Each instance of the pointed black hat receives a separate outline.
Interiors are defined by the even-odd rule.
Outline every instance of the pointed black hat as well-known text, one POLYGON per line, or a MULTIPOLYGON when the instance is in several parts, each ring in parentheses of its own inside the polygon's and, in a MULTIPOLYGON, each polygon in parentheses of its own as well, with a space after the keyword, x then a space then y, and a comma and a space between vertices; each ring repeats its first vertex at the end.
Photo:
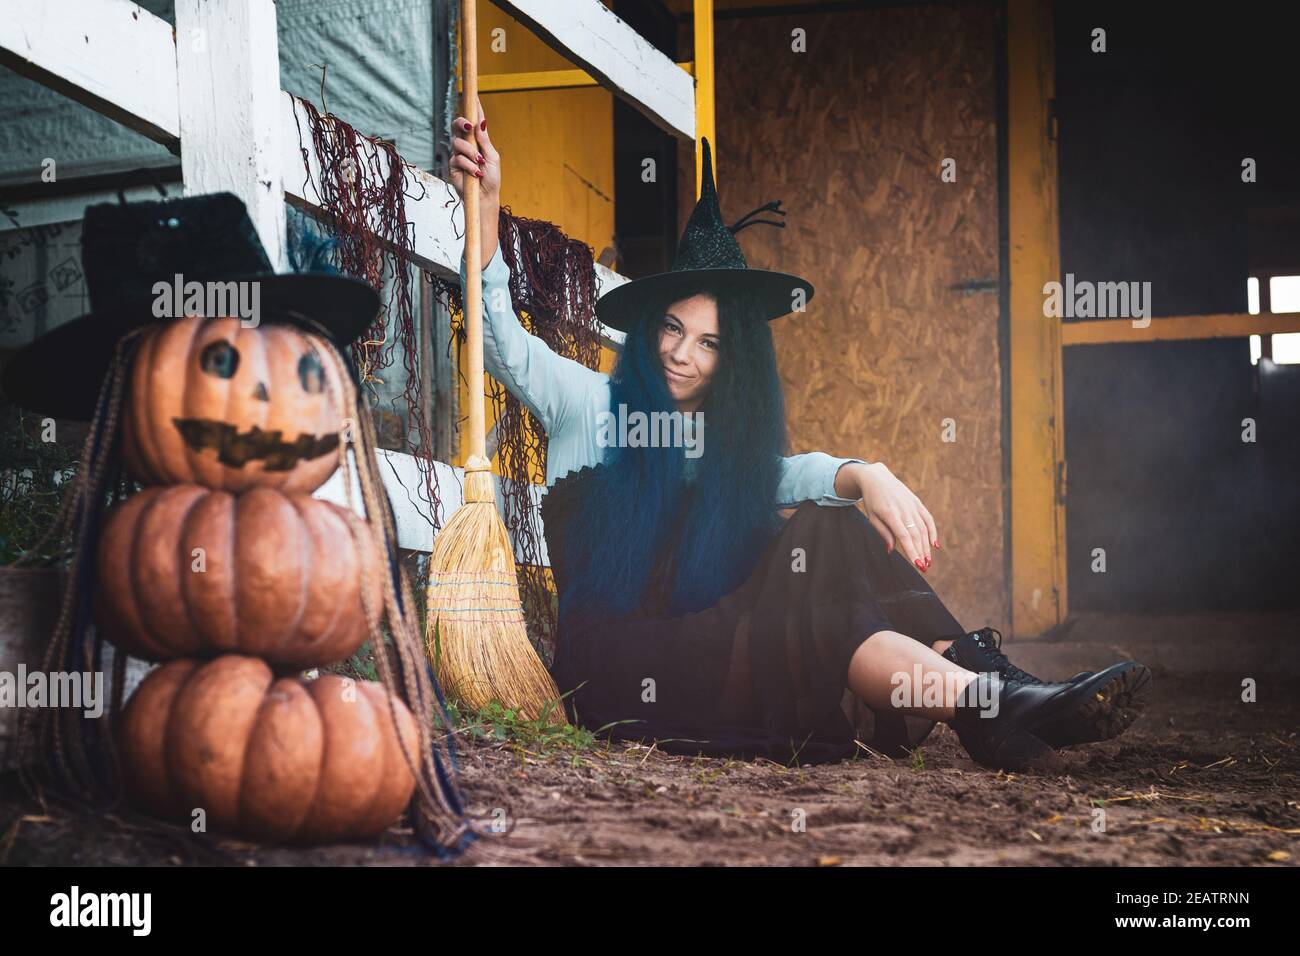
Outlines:
POLYGON ((720 295, 739 288, 756 292, 763 305, 759 318, 770 321, 793 311, 795 295, 801 292, 805 303, 813 297, 814 288, 807 280, 788 273, 749 268, 735 234, 749 225, 762 224, 784 227, 784 222, 753 218, 766 210, 784 216, 778 200, 755 209, 729 228, 723 222, 712 170, 711 149, 707 138, 702 138, 703 164, 701 194, 680 239, 671 271, 634 280, 614 288, 599 299, 596 305, 597 316, 605 326, 628 332, 647 296, 667 304, 679 293, 684 296, 708 289, 720 295))
POLYGON ((117 341, 136 327, 166 320, 154 317, 155 283, 172 284, 178 274, 184 281, 257 283, 261 321, 291 323, 325 336, 342 350, 374 320, 381 306, 379 294, 366 282, 339 274, 322 272, 275 273, 243 202, 231 193, 214 193, 160 201, 98 204, 86 208, 82 232, 82 262, 92 312, 52 329, 17 352, 3 368, 4 397, 30 410, 55 417, 88 420, 93 416, 100 387, 113 358, 117 341))

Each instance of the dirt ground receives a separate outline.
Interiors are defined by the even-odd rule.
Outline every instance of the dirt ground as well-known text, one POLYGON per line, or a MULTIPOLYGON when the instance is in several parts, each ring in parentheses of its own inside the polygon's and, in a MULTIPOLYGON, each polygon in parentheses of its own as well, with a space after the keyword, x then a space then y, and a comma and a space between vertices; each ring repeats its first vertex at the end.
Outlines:
MULTIPOLYGON (((1035 777, 986 771, 968 760, 951 731, 941 724, 913 760, 896 762, 868 753, 838 764, 792 769, 771 763, 671 756, 638 744, 538 756, 504 744, 461 744, 463 783, 475 815, 486 819, 502 809, 515 827, 508 835, 491 838, 452 865, 1153 865, 1295 865, 1300 858, 1300 702, 1294 691, 1294 648, 1268 639, 1255 648, 1272 670, 1258 670, 1257 703, 1241 701, 1242 665, 1224 664, 1215 671, 1180 671, 1177 650, 1157 643, 1188 635, 1173 621, 1153 636, 1115 643, 1113 622, 1106 622, 1104 640, 1089 638, 1023 649, 1007 644, 1012 659, 1049 677, 1066 677, 1080 656, 1098 665, 1127 652, 1156 664, 1146 713, 1122 738, 1062 752, 1061 771, 1035 777)), ((407 831, 395 830, 375 845, 290 850, 219 840, 206 843, 144 835, 113 817, 81 818, 56 809, 45 815, 26 802, 11 774, 0 781, 0 864, 428 864, 407 831)), ((1277 626, 1279 641, 1295 635, 1290 618, 1277 626)))

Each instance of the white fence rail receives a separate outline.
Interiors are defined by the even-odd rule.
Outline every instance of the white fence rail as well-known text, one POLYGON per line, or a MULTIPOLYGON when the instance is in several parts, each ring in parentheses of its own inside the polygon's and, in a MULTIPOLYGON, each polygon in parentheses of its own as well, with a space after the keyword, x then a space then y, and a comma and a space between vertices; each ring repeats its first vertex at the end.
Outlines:
MULTIPOLYGON (((425 497, 424 481, 415 458, 409 454, 379 449, 377 453, 385 486, 393 506, 399 548, 427 552, 432 550, 433 530, 429 520, 429 505, 425 497)), ((460 467, 434 462, 441 508, 437 518, 441 528, 463 502, 464 469, 460 467)), ((351 500, 346 494, 340 469, 313 496, 345 507, 351 504, 364 517, 359 480, 353 468, 351 500)), ((504 520, 505 491, 514 485, 493 474, 496 505, 504 520)), ((534 505, 538 505, 546 492, 545 487, 533 484, 530 489, 534 505)), ((544 539, 539 539, 542 566, 549 566, 549 557, 544 539)), ((516 559, 522 563, 526 556, 517 552, 516 559)))

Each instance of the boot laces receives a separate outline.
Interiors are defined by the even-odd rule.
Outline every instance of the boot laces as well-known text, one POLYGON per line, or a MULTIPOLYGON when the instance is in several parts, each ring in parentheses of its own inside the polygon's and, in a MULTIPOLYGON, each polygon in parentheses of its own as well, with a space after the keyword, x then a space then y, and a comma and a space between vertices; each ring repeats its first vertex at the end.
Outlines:
POLYGON ((1012 664, 1001 650, 1002 636, 999 630, 990 627, 971 633, 974 640, 986 653, 992 666, 1004 679, 1029 684, 1043 684, 1041 680, 1012 664))

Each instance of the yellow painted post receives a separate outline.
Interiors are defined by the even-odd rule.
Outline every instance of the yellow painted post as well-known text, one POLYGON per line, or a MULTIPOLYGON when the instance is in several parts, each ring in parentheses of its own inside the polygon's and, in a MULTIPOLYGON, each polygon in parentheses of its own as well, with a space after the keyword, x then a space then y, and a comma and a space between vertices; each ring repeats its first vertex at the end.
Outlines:
POLYGON ((1012 631, 1018 638, 1039 635, 1060 623, 1068 612, 1064 504, 1065 474, 1063 431, 1062 338, 1060 319, 1045 316, 1043 284, 1060 279, 1056 137, 1051 112, 1055 78, 1050 0, 1008 0, 1008 107, 1010 271, 1011 463, 1011 520, 1012 631))
POLYGON ((701 190, 703 154, 701 137, 707 137, 710 143, 716 183, 718 178, 718 145, 715 134, 714 29, 714 0, 695 0, 693 8, 694 32, 694 61, 696 120, 695 138, 696 166, 696 198, 701 190))

